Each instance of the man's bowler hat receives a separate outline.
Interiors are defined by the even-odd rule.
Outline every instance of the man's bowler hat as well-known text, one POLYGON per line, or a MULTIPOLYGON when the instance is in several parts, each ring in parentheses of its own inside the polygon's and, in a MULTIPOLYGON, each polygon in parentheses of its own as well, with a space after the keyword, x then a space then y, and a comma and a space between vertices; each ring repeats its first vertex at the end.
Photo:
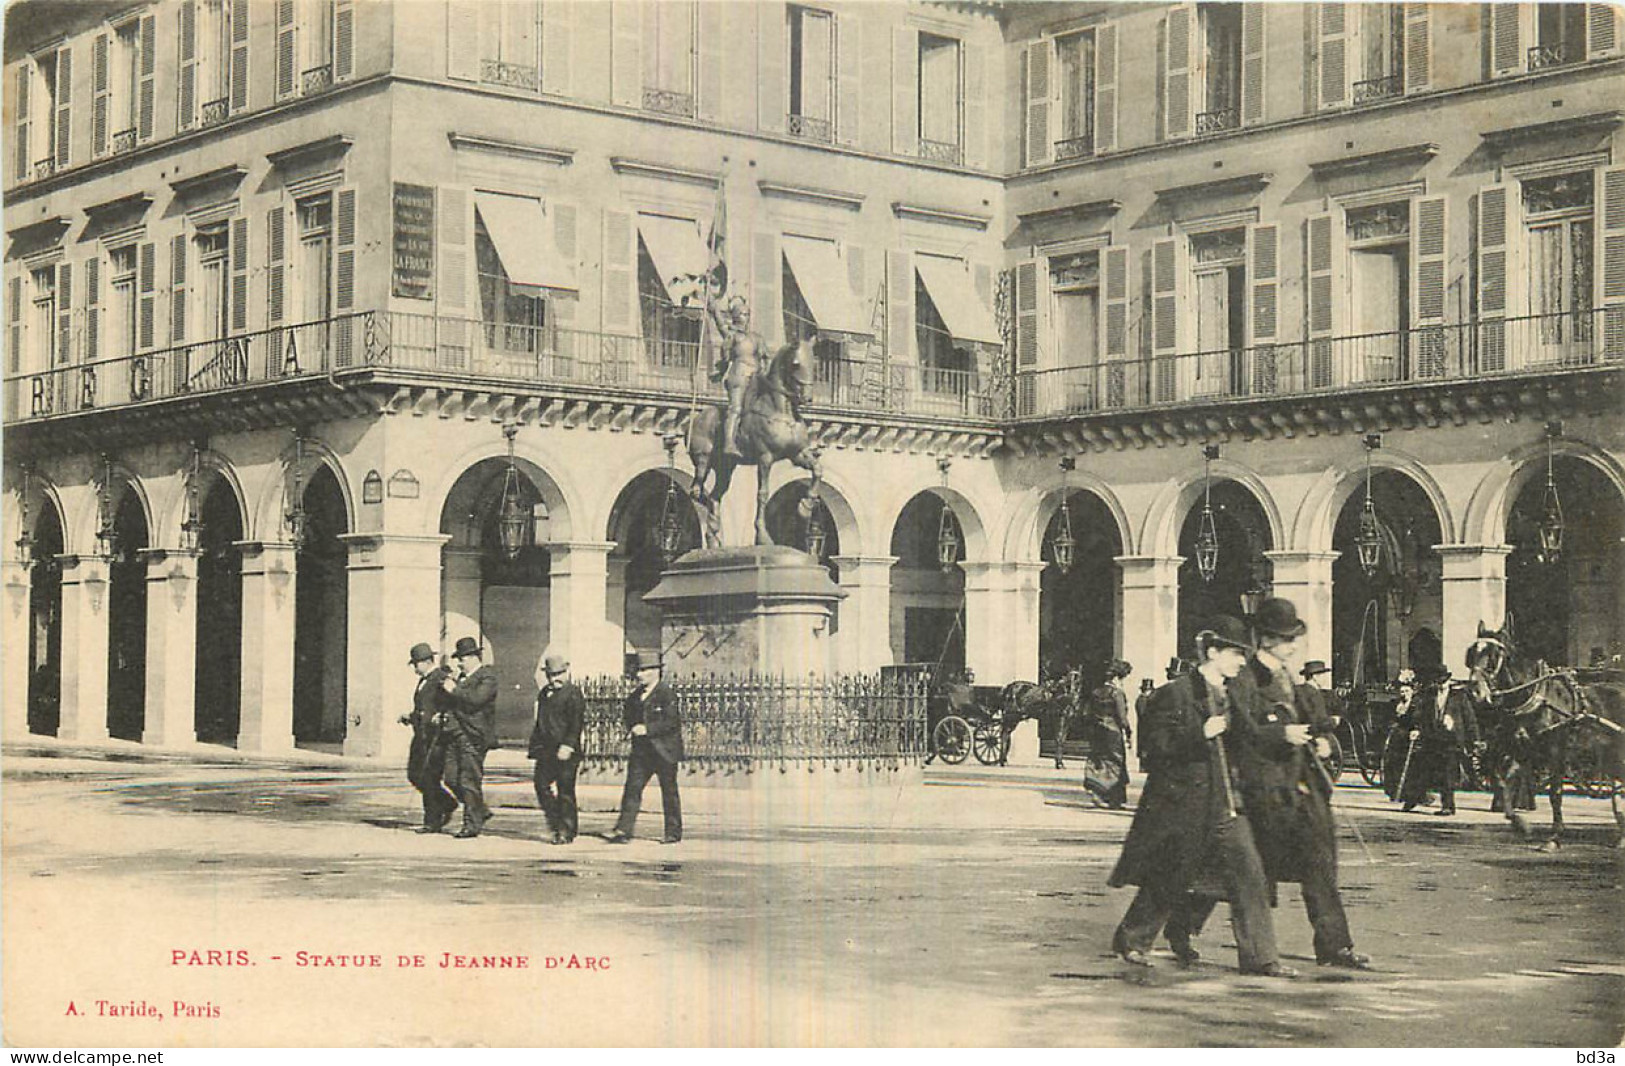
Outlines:
POLYGON ((1302 668, 1300 672, 1302 677, 1307 681, 1318 675, 1331 672, 1329 667, 1323 660, 1309 660, 1302 668))
POLYGON ((1248 652, 1254 651, 1254 647, 1246 627, 1240 620, 1228 615, 1221 615, 1213 618, 1196 636, 1196 643, 1199 655, 1205 648, 1218 647, 1226 647, 1248 652))
POLYGON ((1286 639, 1296 638, 1307 632, 1308 627, 1298 616, 1296 606, 1292 601, 1278 597, 1271 597, 1263 601, 1252 621, 1257 634, 1286 639))
POLYGON ((426 643, 417 643, 411 649, 409 655, 409 661, 413 664, 426 661, 432 661, 436 656, 430 644, 426 643))
POLYGON ((651 669, 662 669, 662 663, 660 652, 647 650, 637 652, 636 663, 636 670, 641 671, 651 669))
POLYGON ((556 652, 550 652, 545 657, 543 663, 544 671, 550 675, 558 675, 566 672, 569 667, 568 661, 563 655, 556 652))
POLYGON ((453 653, 454 657, 459 658, 470 656, 475 657, 481 657, 481 652, 479 644, 473 637, 464 637, 457 640, 453 653))

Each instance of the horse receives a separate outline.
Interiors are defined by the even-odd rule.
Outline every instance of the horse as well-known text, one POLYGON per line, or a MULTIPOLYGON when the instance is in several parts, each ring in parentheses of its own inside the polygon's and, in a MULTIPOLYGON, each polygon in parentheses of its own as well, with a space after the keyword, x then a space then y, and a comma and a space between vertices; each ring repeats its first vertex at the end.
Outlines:
POLYGON ((1544 780, 1552 812, 1552 835, 1539 848, 1548 852, 1560 849, 1564 830, 1562 807, 1563 788, 1572 770, 1583 757, 1602 757, 1603 772, 1612 780, 1611 808, 1619 835, 1615 847, 1625 848, 1625 810, 1619 782, 1625 778, 1625 682, 1582 683, 1572 669, 1548 667, 1544 662, 1520 662, 1509 629, 1489 630, 1480 624, 1477 638, 1468 649, 1466 660, 1474 702, 1482 710, 1480 721, 1492 747, 1489 769, 1501 809, 1520 836, 1529 836, 1529 826, 1517 806, 1519 786, 1544 780))
MULTIPOLYGON (((771 467, 782 458, 812 473, 811 485, 799 506, 801 517, 810 518, 815 511, 822 474, 818 451, 800 414, 812 381, 812 348, 807 338, 781 347, 752 377, 743 393, 736 440, 744 462, 756 465, 758 485, 755 524, 755 544, 768 546, 774 543, 767 527, 768 486, 771 467)), ((741 462, 724 451, 724 410, 710 405, 695 415, 690 427, 688 449, 694 472, 691 496, 701 509, 706 547, 721 547, 720 505, 741 462)))
POLYGON ((1062 746, 1065 742, 1073 719, 1082 713, 1082 695, 1081 670, 1073 667, 1040 683, 1025 681, 1009 682, 1001 692, 1004 725, 1007 732, 1013 730, 1018 723, 1029 718, 1037 720, 1041 727, 1050 726, 1056 743, 1055 756, 1056 769, 1064 769, 1062 746))

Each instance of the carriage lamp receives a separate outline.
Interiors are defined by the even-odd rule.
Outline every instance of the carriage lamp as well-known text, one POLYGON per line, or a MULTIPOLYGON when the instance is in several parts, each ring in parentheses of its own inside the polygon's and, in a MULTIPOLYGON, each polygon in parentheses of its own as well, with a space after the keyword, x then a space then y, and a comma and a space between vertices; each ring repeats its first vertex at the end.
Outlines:
POLYGON ((675 475, 675 461, 676 449, 680 439, 677 434, 669 434, 662 439, 667 455, 668 472, 666 489, 662 504, 662 509, 656 533, 660 553, 665 564, 669 565, 680 552, 683 538, 681 507, 675 475))
POLYGON ((32 469, 25 465, 21 471, 21 481, 19 511, 21 534, 15 543, 17 551, 17 561, 25 571, 31 568, 33 563, 33 541, 31 529, 28 497, 32 479, 32 469))
POLYGON ((813 559, 822 561, 827 541, 827 531, 822 500, 815 496, 811 498, 812 511, 807 520, 806 537, 806 550, 813 559))
POLYGON ((117 534, 115 504, 113 489, 113 469, 111 457, 105 453, 101 456, 102 462, 102 475, 97 489, 98 523, 96 534, 98 554, 110 559, 118 555, 119 547, 117 534))
POLYGON ((1263 602, 1267 597, 1267 592, 1256 580, 1247 587, 1240 595, 1240 601, 1244 614, 1250 617, 1256 615, 1263 602))
POLYGON ((1542 560, 1547 563, 1556 563, 1561 556, 1565 526, 1561 503, 1553 475, 1554 453, 1554 441, 1562 436, 1562 422, 1553 421, 1546 425, 1547 457, 1546 481, 1538 530, 1542 560))
POLYGON ((1211 486, 1210 463, 1220 457, 1219 444, 1206 444, 1203 448, 1204 470, 1204 503, 1197 538, 1194 544, 1199 574, 1204 582, 1210 583, 1216 575, 1219 557, 1219 544, 1215 520, 1211 505, 1211 486))
MULTIPOLYGON (((1070 572, 1074 559, 1075 538, 1072 531, 1069 509, 1069 487, 1063 485, 1063 494, 1060 510, 1060 524, 1052 541, 1052 550, 1055 563, 1060 573, 1064 575, 1070 572)), ((1075 467, 1076 461, 1074 456, 1065 456, 1060 461, 1061 470, 1070 473, 1075 467)))
MULTIPOLYGON (((958 558, 960 538, 947 498, 943 495, 937 539, 937 555, 940 568, 945 572, 951 572, 958 558)), ((938 458, 938 468, 941 473, 943 486, 947 486, 948 472, 952 463, 951 458, 946 456, 938 458)))
POLYGON ((202 446, 194 442, 191 466, 185 486, 186 514, 181 524, 181 547, 188 552, 196 552, 202 546, 203 524, 201 513, 202 446))
POLYGON ((524 546, 526 530, 533 520, 527 513, 522 500, 519 485, 519 474, 515 457, 515 439, 518 427, 518 423, 508 423, 503 425, 502 431, 507 443, 506 465, 498 518, 498 536, 501 549, 507 560, 514 561, 524 546))
POLYGON ((1372 476, 1372 453, 1382 446, 1382 436, 1378 433, 1365 434, 1362 443, 1366 450, 1365 493, 1356 536, 1356 549, 1361 570, 1368 580, 1374 578, 1380 566, 1382 543, 1381 531, 1371 492, 1372 476))
POLYGON ((307 537, 308 518, 304 506, 304 482, 303 478, 304 438, 300 431, 294 430, 294 455, 291 468, 292 488, 284 515, 284 523, 288 533, 288 542, 297 551, 304 547, 307 537))

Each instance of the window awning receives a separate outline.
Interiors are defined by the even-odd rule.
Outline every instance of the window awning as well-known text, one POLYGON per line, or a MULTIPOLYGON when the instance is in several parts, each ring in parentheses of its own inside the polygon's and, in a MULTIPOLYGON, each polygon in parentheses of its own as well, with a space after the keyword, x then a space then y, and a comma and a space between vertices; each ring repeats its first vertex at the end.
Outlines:
POLYGON ((817 327, 821 332, 868 338, 873 336, 872 325, 848 286, 848 273, 834 242, 787 236, 783 240, 783 253, 817 327))
POLYGON ((546 291, 577 296, 579 291, 574 265, 558 252, 551 227, 539 201, 527 198, 480 192, 475 195, 476 209, 493 244, 511 285, 525 295, 540 296, 546 291))
POLYGON ((693 299, 697 290, 689 279, 706 275, 711 259, 696 224, 691 220, 657 215, 639 214, 638 229, 668 299, 675 304, 683 304, 685 296, 693 299))
POLYGON ((1003 343, 991 313, 976 293, 966 266, 961 260, 923 255, 915 255, 916 270, 948 332, 957 341, 996 345, 1003 343))

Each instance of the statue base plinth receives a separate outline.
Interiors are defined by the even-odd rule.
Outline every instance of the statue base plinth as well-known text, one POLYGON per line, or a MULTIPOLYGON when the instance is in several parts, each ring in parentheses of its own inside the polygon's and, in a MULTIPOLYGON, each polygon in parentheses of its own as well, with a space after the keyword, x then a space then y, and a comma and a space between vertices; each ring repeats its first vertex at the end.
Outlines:
POLYGON ((803 551, 784 546, 754 546, 745 548, 710 548, 693 550, 676 560, 644 599, 663 611, 662 644, 666 676, 673 679, 705 675, 825 676, 831 672, 831 628, 833 609, 845 593, 830 580, 827 570, 803 551))

